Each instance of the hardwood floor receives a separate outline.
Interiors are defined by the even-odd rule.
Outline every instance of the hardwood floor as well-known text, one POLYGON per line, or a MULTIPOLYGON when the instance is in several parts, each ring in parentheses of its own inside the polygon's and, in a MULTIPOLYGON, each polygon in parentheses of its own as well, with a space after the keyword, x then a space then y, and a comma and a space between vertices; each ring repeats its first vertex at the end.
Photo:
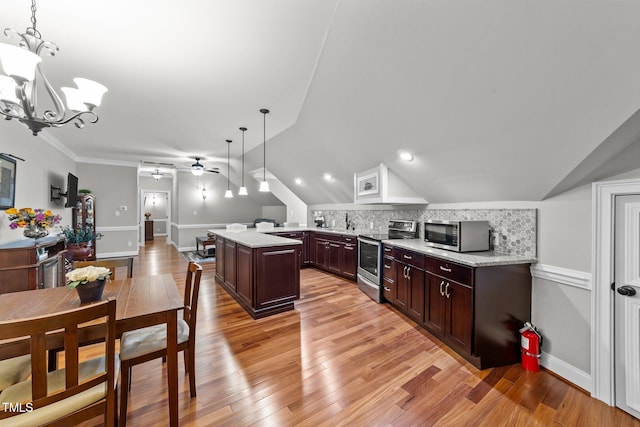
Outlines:
MULTIPOLYGON (((293 311, 258 320, 252 320, 214 280, 215 263, 205 263, 201 285, 196 352, 197 398, 191 399, 183 365, 179 364, 179 408, 181 425, 190 426, 412 426, 419 425, 464 426, 640 426, 640 422, 622 411, 608 406, 546 372, 530 373, 517 365, 479 371, 387 304, 376 304, 358 290, 355 284, 313 269, 303 269, 301 297, 293 311)), ((134 368, 127 421, 130 426, 168 426, 166 373, 158 359, 134 368)), ((182 256, 158 239, 142 248, 134 263, 134 276, 171 272, 182 287, 187 265, 182 256)))

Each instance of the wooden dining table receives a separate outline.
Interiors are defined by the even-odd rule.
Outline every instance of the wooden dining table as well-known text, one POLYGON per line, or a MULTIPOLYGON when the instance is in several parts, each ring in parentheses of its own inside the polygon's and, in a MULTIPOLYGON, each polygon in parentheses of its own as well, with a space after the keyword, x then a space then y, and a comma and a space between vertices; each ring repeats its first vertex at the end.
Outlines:
MULTIPOLYGON (((171 274, 153 276, 142 276, 106 282, 103 299, 117 299, 116 320, 117 338, 121 337, 123 332, 159 324, 167 324, 167 372, 170 418, 170 426, 178 426, 178 382, 177 327, 178 311, 184 308, 184 303, 171 274)), ((80 301, 76 291, 63 287, 0 294, 0 321, 31 318, 80 307, 80 301)), ((0 342, 0 360, 29 353, 29 343, 23 340, 0 342)), ((91 325, 87 325, 82 341, 92 342, 91 325)), ((49 348, 56 348, 55 342, 60 338, 52 336, 49 348)))

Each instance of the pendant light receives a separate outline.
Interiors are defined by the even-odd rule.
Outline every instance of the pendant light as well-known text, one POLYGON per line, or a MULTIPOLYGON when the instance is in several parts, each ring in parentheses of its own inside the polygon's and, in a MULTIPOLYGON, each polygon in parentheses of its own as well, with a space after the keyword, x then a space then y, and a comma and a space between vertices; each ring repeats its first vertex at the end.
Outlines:
POLYGON ((266 116, 270 111, 264 108, 259 110, 263 115, 263 173, 263 180, 260 184, 259 191, 262 192, 268 192, 270 191, 268 182, 266 180, 266 116))
POLYGON ((244 180, 244 159, 245 153, 244 149, 245 135, 244 135, 247 128, 245 127, 241 127, 238 129, 242 131, 242 185, 238 191, 238 195, 248 195, 247 188, 245 187, 244 180))
POLYGON ((230 155, 230 145, 232 142, 232 140, 226 140, 226 141, 228 145, 227 168, 228 187, 225 193, 224 197, 227 198, 233 198, 233 194, 231 190, 230 189, 230 169, 229 165, 230 155))

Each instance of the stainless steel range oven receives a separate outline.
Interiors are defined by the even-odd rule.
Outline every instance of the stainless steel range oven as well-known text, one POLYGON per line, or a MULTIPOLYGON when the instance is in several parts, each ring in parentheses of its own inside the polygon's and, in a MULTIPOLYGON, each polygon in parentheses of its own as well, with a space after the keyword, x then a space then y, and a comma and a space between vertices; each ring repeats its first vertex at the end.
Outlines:
POLYGON ((393 239, 417 239, 419 234, 417 221, 399 220, 390 220, 387 234, 362 234, 358 236, 358 258, 357 281, 358 286, 361 290, 379 304, 382 300, 382 291, 381 287, 382 277, 382 241, 393 239))

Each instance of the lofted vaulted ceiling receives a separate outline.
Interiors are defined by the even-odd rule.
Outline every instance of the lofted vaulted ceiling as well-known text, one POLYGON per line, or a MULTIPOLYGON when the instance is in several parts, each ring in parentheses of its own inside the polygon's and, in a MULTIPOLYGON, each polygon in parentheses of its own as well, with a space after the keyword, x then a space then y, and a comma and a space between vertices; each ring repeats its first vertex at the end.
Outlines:
MULTIPOLYGON (((262 166, 262 106, 272 110, 267 117, 267 169, 308 204, 353 201, 352 174, 383 162, 431 203, 500 200, 539 200, 593 179, 639 167, 624 154, 639 152, 640 126, 635 115, 640 106, 640 1, 530 0, 186 0, 179 2, 140 0, 42 0, 38 5, 38 27, 44 38, 57 43, 62 51, 54 58, 46 58, 43 67, 56 87, 68 85, 75 76, 92 78, 108 86, 97 124, 81 130, 70 127, 43 132, 43 138, 64 146, 80 160, 94 159, 136 162, 141 160, 187 164, 198 154, 209 166, 221 166, 226 160, 226 139, 234 139, 232 180, 239 182, 240 126, 246 126, 247 171, 262 166), (412 150, 416 160, 407 164, 396 157, 398 149, 412 150), (331 182, 322 179, 324 172, 335 177, 331 182)), ((0 26, 24 30, 30 19, 28 0, 4 0, 0 8, 0 26)), ((2 122, 0 138, 4 127, 21 125, 2 122)))

